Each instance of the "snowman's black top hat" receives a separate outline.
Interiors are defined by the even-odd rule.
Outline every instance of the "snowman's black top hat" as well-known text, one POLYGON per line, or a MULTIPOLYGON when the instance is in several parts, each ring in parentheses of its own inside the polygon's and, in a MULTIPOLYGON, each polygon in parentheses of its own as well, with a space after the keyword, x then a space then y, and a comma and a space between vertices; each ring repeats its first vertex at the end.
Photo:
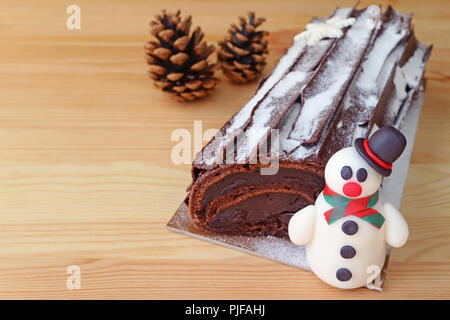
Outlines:
POLYGON ((368 163, 372 167, 379 173, 384 176, 389 176, 392 171, 392 163, 398 159, 406 147, 407 142, 405 136, 398 130, 391 126, 384 126, 378 130, 371 136, 367 139, 359 138, 355 140, 355 147, 357 151, 368 163))

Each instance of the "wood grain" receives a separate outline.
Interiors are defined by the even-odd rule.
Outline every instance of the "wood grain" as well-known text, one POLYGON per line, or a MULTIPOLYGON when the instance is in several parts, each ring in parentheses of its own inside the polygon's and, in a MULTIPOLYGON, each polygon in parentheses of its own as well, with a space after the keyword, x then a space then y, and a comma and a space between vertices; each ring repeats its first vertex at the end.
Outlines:
MULTIPOLYGON (((267 18, 266 28, 271 32, 269 63, 264 72, 269 72, 296 32, 302 29, 312 16, 326 16, 337 4, 333 1, 199 1, 75 1, 82 9, 82 30, 66 30, 66 8, 73 1, 3 1, 0 5, 0 247, 0 298, 18 298, 195 299, 200 298, 231 299, 333 299, 450 298, 450 109, 450 39, 449 11, 446 2, 436 0, 390 1, 398 11, 415 13, 413 20, 418 38, 426 44, 435 44, 427 69, 427 90, 402 206, 411 228, 411 237, 406 246, 393 252, 384 293, 365 290, 341 291, 327 286, 309 273, 169 232, 164 227, 185 195, 185 188, 190 182, 190 165, 176 165, 171 162, 170 153, 173 144, 169 137, 175 128, 185 128, 193 132, 193 120, 203 120, 203 129, 218 128, 247 101, 255 89, 256 83, 237 87, 224 78, 214 94, 193 104, 179 104, 154 89, 147 77, 142 43, 148 39, 148 21, 163 8, 178 9, 193 15, 195 24, 203 27, 208 41, 215 42, 224 35, 229 24, 236 21, 237 17, 250 9, 267 18), (81 269, 81 290, 66 289, 66 267, 77 264, 81 269)), ((353 6, 352 1, 338 1, 341 6, 353 6)))

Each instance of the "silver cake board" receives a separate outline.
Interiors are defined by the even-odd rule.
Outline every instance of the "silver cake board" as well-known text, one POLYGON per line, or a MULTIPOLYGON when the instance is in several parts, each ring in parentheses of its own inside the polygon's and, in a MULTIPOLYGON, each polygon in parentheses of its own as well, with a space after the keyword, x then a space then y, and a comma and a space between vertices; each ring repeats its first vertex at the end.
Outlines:
MULTIPOLYGON (((195 228, 191 220, 186 204, 183 202, 170 220, 166 226, 168 230, 198 239, 206 241, 283 264, 296 268, 308 271, 312 271, 306 259, 305 247, 295 245, 287 239, 270 236, 258 236, 254 237, 244 236, 236 236, 217 234, 209 234, 195 228)), ((423 98, 423 92, 419 92, 418 96, 411 105, 404 122, 401 130, 406 137, 408 142, 405 150, 401 157, 394 164, 392 174, 390 177, 384 179, 380 193, 382 201, 392 203, 396 208, 400 208, 404 188, 421 110, 423 98)), ((390 248, 388 248, 388 253, 382 270, 379 277, 371 284, 367 286, 370 289, 381 291, 383 286, 390 254, 390 248)), ((407 219, 407 213, 403 213, 407 219)))

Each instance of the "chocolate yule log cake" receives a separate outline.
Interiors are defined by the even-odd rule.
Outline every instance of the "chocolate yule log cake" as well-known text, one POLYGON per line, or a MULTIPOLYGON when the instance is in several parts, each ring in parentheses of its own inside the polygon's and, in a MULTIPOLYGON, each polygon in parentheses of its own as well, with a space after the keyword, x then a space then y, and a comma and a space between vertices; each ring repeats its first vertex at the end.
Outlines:
POLYGON ((398 13, 389 6, 383 14, 379 6, 371 6, 361 10, 354 8, 337 8, 328 18, 314 18, 304 31, 295 37, 293 44, 281 58, 272 73, 261 82, 256 92, 247 104, 231 118, 196 156, 192 169, 193 182, 189 189, 187 202, 192 220, 195 226, 203 231, 241 235, 262 235, 287 236, 288 221, 294 213, 313 202, 324 186, 324 167, 329 158, 338 150, 351 146, 355 138, 367 138, 373 128, 389 125, 400 128, 410 106, 420 91, 424 89, 424 69, 431 50, 416 40, 411 22, 412 15, 398 13), (263 174, 271 164, 257 156, 262 153, 269 159, 278 159, 276 174, 263 174))

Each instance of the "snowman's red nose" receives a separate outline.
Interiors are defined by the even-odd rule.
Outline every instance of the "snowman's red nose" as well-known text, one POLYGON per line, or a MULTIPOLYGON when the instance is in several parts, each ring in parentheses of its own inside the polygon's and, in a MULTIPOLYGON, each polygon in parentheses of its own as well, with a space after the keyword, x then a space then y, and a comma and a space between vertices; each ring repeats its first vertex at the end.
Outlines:
POLYGON ((346 196, 351 197, 357 197, 362 193, 362 189, 360 185, 358 183, 352 182, 347 182, 343 187, 343 192, 346 196))

